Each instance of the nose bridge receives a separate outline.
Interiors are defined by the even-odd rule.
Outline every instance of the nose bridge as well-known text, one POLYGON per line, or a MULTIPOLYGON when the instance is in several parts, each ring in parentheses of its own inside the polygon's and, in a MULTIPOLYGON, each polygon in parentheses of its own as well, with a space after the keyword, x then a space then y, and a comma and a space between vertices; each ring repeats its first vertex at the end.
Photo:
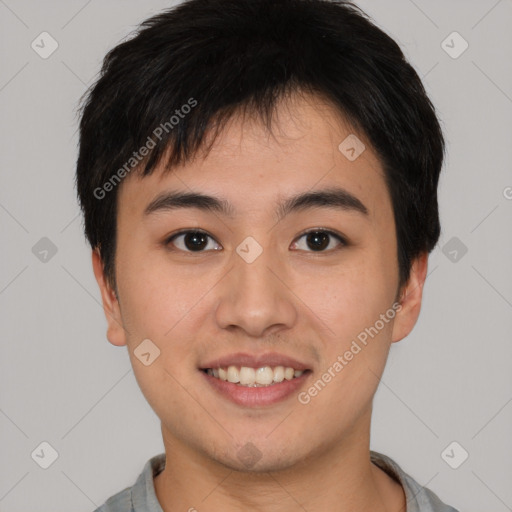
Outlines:
POLYGON ((289 327, 296 321, 296 315, 295 306, 292 301, 293 296, 287 288, 276 275, 282 274, 286 272, 284 265, 280 265, 274 248, 263 248, 253 237, 248 237, 241 242, 232 255, 233 265, 224 282, 216 315, 219 326, 224 328, 235 325, 243 329, 251 336, 260 336, 269 328, 277 325, 289 327))

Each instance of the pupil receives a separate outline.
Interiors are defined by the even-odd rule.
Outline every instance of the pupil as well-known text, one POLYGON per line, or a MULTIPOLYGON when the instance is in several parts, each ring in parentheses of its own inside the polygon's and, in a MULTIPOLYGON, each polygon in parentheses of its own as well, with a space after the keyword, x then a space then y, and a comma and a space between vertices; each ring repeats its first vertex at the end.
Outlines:
POLYGON ((307 238, 308 242, 308 246, 312 249, 323 249, 328 246, 329 235, 324 232, 313 232, 308 234, 307 238), (309 243, 311 240, 311 244, 309 243))
POLYGON ((193 232, 191 233, 187 233, 184 240, 186 247, 190 250, 196 250, 204 248, 207 244, 207 239, 205 234, 200 232, 193 232))
MULTIPOLYGON (((193 232, 185 234, 185 245, 190 250, 202 250, 207 244, 207 238, 205 234, 200 232, 193 232)), ((312 249, 317 250, 321 250, 328 246, 329 239, 329 235, 324 232, 317 231, 308 234, 307 236, 308 246, 312 249)))

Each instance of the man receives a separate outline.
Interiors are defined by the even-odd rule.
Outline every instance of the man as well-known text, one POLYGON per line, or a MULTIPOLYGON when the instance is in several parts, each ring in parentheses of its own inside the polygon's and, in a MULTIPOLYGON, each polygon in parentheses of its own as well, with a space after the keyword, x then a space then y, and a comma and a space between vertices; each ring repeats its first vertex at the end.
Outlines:
POLYGON ((396 44, 351 3, 320 0, 189 0, 144 22, 135 37, 114 48, 105 58, 101 76, 85 99, 80 126, 80 149, 77 166, 77 188, 108 325, 107 336, 112 345, 127 345, 136 379, 160 421, 165 452, 150 459, 135 484, 112 496, 98 511, 313 511, 360 512, 367 511, 446 512, 455 511, 405 473, 392 459, 369 449, 372 403, 391 345, 409 335, 418 318, 429 255, 440 235, 436 187, 443 160, 444 142, 436 115, 419 79, 396 44))

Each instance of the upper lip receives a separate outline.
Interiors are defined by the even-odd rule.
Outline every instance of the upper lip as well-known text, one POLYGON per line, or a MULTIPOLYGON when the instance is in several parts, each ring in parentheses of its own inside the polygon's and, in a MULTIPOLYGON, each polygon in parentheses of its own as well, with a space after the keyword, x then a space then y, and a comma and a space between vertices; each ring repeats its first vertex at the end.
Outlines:
POLYGON ((305 370, 310 369, 308 365, 299 361, 292 357, 273 352, 261 354, 236 353, 223 356, 200 365, 200 369, 214 369, 222 367, 237 366, 244 366, 248 367, 259 368, 267 366, 272 367, 281 366, 286 367, 290 367, 296 370, 305 370))

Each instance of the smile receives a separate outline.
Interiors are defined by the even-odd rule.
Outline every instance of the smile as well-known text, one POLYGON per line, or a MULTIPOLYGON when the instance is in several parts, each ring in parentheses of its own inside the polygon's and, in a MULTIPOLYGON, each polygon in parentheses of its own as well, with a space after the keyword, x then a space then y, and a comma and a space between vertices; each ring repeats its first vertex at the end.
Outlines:
POLYGON ((203 370, 210 376, 220 380, 247 387, 262 387, 271 386, 285 381, 290 381, 301 376, 305 370, 298 370, 291 367, 278 366, 274 367, 266 366, 255 368, 244 366, 237 366, 231 365, 227 367, 209 368, 203 370))

